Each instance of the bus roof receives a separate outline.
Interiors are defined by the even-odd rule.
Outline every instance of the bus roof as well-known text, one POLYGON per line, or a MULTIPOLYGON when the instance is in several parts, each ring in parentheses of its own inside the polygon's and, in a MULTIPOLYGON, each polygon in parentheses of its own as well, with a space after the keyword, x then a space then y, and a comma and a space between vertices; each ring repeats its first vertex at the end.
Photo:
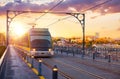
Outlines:
POLYGON ((30 29, 29 33, 31 34, 29 35, 50 35, 50 34, 47 28, 34 28, 30 29))
POLYGON ((48 28, 31 28, 30 31, 48 31, 48 28))

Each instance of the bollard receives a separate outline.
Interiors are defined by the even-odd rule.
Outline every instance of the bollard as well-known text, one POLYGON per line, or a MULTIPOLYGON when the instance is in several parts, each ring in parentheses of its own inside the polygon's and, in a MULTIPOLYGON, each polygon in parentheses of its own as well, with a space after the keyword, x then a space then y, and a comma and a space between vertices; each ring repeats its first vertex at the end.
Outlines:
POLYGON ((27 54, 27 61, 29 64, 30 60, 30 56, 31 55, 27 54))
POLYGON ((28 58, 26 54, 26 62, 28 62, 28 58))
POLYGON ((41 60, 40 58, 39 62, 38 66, 39 64, 38 69, 38 76, 42 76, 42 58, 41 60))
POLYGON ((111 55, 109 53, 108 57, 108 61, 110 64, 111 60, 111 55))
POLYGON ((95 58, 95 51, 93 54, 93 61, 95 58))
POLYGON ((81 58, 84 59, 84 54, 85 56, 84 51, 85 50, 82 50, 82 53, 81 58))
POLYGON ((60 50, 62 55, 63 52, 62 49, 60 50))
POLYGON ((75 56, 75 52, 73 48, 72 50, 73 56, 75 56))
POLYGON ((68 49, 66 54, 68 55, 69 50, 68 49))
POLYGON ((31 68, 33 68, 34 56, 31 56, 31 68))
POLYGON ((52 74, 52 79, 58 79, 58 69, 56 65, 55 64, 52 70, 53 71, 52 74))

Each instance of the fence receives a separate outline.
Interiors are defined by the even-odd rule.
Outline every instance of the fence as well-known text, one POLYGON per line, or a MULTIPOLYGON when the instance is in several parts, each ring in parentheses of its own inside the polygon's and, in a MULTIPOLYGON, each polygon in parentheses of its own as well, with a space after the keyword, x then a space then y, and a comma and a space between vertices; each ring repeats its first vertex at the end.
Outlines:
MULTIPOLYGON (((93 59, 97 58, 104 59, 109 59, 107 60, 111 59, 113 61, 120 61, 120 48, 97 48, 93 49, 89 48, 86 48, 85 51, 85 56, 92 57, 93 59)), ((82 55, 82 47, 72 46, 54 46, 54 50, 56 53, 65 54, 66 53, 68 55, 72 55, 73 56, 78 55, 76 56, 81 55, 82 55)))
POLYGON ((6 61, 8 54, 7 53, 9 49, 9 46, 8 46, 5 51, 0 60, 0 79, 3 79, 5 74, 4 75, 6 66, 6 61))

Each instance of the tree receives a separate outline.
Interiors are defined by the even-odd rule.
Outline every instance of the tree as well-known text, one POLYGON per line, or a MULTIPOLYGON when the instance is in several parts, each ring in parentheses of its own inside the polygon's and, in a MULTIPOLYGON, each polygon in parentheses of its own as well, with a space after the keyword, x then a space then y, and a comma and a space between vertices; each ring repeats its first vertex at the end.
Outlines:
POLYGON ((4 33, 0 33, 0 45, 5 45, 5 37, 4 33))

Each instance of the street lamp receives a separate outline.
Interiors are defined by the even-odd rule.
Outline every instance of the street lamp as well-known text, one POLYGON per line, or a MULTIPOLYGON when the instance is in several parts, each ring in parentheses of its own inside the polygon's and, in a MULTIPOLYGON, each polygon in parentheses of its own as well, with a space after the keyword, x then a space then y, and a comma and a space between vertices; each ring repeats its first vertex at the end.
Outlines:
POLYGON ((73 16, 79 21, 80 25, 81 23, 82 29, 82 33, 83 35, 82 38, 83 36, 82 41, 82 51, 83 49, 82 54, 82 58, 84 58, 85 52, 85 14, 81 13, 65 13, 73 16))

